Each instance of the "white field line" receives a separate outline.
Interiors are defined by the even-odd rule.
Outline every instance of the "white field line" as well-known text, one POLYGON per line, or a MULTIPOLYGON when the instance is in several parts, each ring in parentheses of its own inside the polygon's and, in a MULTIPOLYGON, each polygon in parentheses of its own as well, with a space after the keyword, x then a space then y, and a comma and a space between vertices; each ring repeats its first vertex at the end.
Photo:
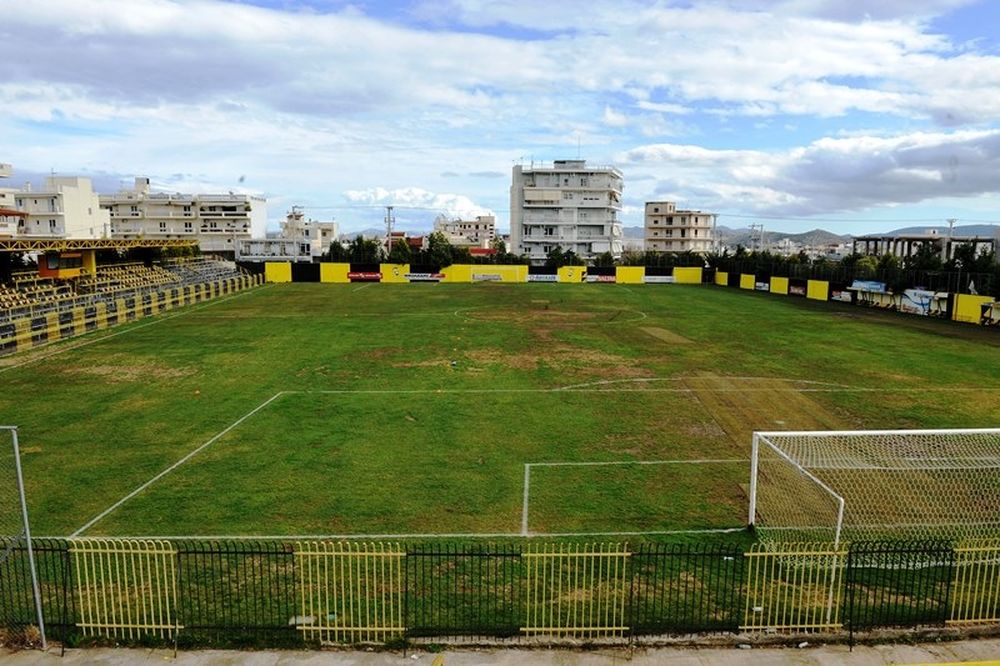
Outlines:
POLYGON ((375 282, 369 282, 356 287, 355 287, 350 291, 355 292, 356 292, 361 290, 367 287, 370 287, 375 282))
POLYGON ((702 529, 641 532, 562 533, 532 534, 529 529, 530 476, 532 467, 573 467, 637 465, 641 466, 681 464, 749 463, 750 459, 683 459, 679 460, 621 461, 548 462, 532 463, 524 463, 524 473, 521 529, 520 536, 615 536, 667 534, 701 533, 734 531, 740 528, 702 529))
POLYGON ((123 504, 143 491, 157 481, 182 465, 252 416, 286 393, 285 391, 280 391, 241 417, 207 441, 199 446, 159 473, 136 488, 75 531, 70 537, 77 537, 117 509, 123 504))
POLYGON ((568 393, 747 393, 774 392, 803 393, 889 393, 968 392, 991 392, 1000 391, 1000 387, 950 387, 892 388, 837 387, 823 388, 723 388, 701 389, 677 388, 641 388, 635 389, 613 388, 512 388, 508 389, 470 388, 382 389, 343 389, 289 390, 288 393, 327 394, 441 394, 568 393))
MULTIPOLYGON (((127 539, 188 541, 249 540, 274 541, 313 540, 392 539, 407 539, 506 538, 518 539, 526 536, 530 538, 606 536, 646 536, 685 534, 708 534, 731 533, 745 531, 747 526, 740 527, 644 531, 615 531, 548 533, 535 533, 528 535, 517 533, 498 532, 494 533, 374 533, 318 534, 296 535, 148 535, 102 536, 102 539, 127 539)), ((47 536, 32 536, 36 539, 66 539, 79 538, 74 536, 47 536)))
MULTIPOLYGON (((250 292, 269 287, 274 285, 263 285, 256 288, 249 288, 223 298, 209 301, 173 314, 163 316, 155 315, 149 321, 132 326, 126 326, 123 330, 76 343, 70 343, 48 354, 33 357, 22 362, 6 366, 0 367, 0 373, 31 364, 47 359, 62 353, 76 349, 139 330, 159 323, 190 314, 206 308, 232 299, 250 292)), ((47 342, 45 346, 58 342, 47 342)))
MULTIPOLYGON (((674 382, 722 379, 740 381, 778 381, 821 386, 843 388, 852 388, 847 385, 835 383, 801 379, 778 378, 762 376, 734 376, 714 377, 681 376, 677 377, 657 378, 634 378, 596 381, 560 387, 554 390, 569 390, 621 384, 633 384, 661 382, 674 382)), ((786 390, 790 387, 779 387, 786 390)), ((767 387, 759 387, 762 389, 767 387)))

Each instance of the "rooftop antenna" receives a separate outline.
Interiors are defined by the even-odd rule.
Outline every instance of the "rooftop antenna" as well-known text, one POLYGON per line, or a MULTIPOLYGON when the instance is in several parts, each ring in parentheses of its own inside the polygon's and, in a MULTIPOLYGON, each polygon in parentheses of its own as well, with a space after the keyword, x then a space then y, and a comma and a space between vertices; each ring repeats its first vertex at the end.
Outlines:
POLYGON ((575 134, 577 134, 577 159, 578 161, 581 157, 581 135, 579 131, 575 134))

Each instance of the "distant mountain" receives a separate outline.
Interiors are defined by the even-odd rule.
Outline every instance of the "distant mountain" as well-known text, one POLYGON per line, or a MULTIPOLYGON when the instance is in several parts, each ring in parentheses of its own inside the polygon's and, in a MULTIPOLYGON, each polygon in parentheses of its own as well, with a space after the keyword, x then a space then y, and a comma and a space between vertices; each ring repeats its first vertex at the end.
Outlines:
MULTIPOLYGON (((972 225, 963 225, 955 226, 952 231, 953 235, 958 236, 975 236, 996 237, 1000 236, 1000 225, 996 224, 974 224, 972 225)), ((935 231, 940 235, 947 236, 948 232, 948 226, 925 226, 923 227, 906 227, 883 233, 878 235, 894 236, 901 235, 914 235, 931 233, 935 231)))
POLYGON ((638 226, 626 226, 622 228, 623 232, 623 238, 638 240, 644 238, 644 227, 638 226))
POLYGON ((340 234, 341 240, 349 241, 353 240, 360 235, 366 238, 384 238, 386 233, 385 228, 381 227, 382 228, 368 228, 357 231, 347 232, 340 234))
MULTIPOLYGON (((801 244, 814 246, 819 245, 837 244, 849 242, 852 237, 848 235, 840 235, 821 229, 815 229, 807 232, 795 233, 764 231, 764 242, 769 245, 785 239, 801 244)), ((741 245, 748 246, 751 237, 750 230, 745 228, 735 229, 719 225, 717 229, 718 236, 724 245, 731 246, 741 245)))

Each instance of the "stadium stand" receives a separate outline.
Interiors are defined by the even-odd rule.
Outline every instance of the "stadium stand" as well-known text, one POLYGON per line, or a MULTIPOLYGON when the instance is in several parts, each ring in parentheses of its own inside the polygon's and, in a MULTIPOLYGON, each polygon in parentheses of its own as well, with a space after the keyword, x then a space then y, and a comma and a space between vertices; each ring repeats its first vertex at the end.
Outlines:
POLYGON ((123 298, 127 298, 165 289, 201 284, 246 275, 234 262, 199 257, 190 259, 165 259, 161 265, 148 266, 141 263, 124 263, 99 266, 96 275, 70 280, 59 281, 40 277, 33 271, 15 273, 7 284, 0 283, 0 322, 26 317, 35 317, 52 312, 60 312, 123 298))

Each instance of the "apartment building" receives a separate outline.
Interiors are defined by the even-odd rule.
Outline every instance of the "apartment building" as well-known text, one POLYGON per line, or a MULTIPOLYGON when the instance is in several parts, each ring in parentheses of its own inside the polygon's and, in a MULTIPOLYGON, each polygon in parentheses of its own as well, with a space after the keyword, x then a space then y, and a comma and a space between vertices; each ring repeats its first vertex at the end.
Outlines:
POLYGON ((449 220, 445 218, 437 218, 434 223, 434 231, 444 234, 452 245, 462 247, 488 248, 496 236, 496 223, 495 216, 477 216, 472 220, 449 220))
POLYGON ((249 261, 266 261, 275 259, 310 262, 316 260, 329 249, 330 245, 338 237, 338 226, 335 221, 320 222, 306 218, 301 207, 293 206, 282 223, 279 236, 271 238, 238 239, 236 249, 238 259, 249 261))
POLYGON ((46 178, 43 189, 36 191, 29 184, 20 190, 6 190, 4 200, 13 199, 13 207, 20 215, 8 215, 7 218, 16 217, 17 230, 15 235, 28 238, 65 238, 82 239, 107 237, 109 230, 109 217, 107 212, 101 209, 98 195, 94 192, 90 178, 51 176, 46 178))
POLYGON ((644 228, 644 243, 646 251, 707 253, 714 250, 716 214, 690 210, 677 210, 674 202, 666 201, 655 201, 645 203, 644 228))
POLYGON ((110 213, 111 237, 128 239, 135 238, 181 238, 197 240, 202 251, 235 254, 237 241, 265 237, 267 216, 266 211, 266 200, 262 197, 244 194, 202 194, 198 195, 151 192, 149 178, 136 178, 133 189, 121 191, 114 195, 100 195, 100 206, 110 213))
POLYGON ((623 174, 614 166, 588 166, 585 160, 558 160, 550 165, 513 166, 511 191, 511 251, 527 255, 534 264, 543 264, 548 253, 555 248, 574 252, 585 260, 608 251, 617 259, 623 250, 621 223, 619 217, 623 187, 623 174))

